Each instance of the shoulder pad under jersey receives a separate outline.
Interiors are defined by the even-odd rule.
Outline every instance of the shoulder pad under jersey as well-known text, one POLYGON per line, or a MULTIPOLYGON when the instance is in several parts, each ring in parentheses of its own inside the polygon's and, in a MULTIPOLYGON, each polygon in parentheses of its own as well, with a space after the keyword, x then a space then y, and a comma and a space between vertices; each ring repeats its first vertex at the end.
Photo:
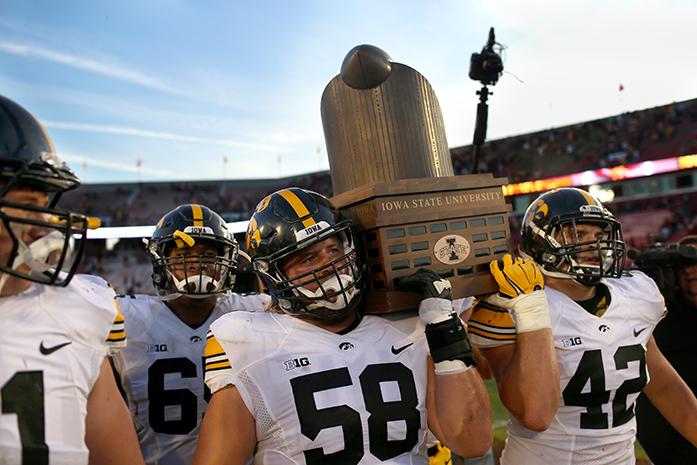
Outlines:
POLYGON ((217 303, 218 308, 224 311, 234 311, 263 312, 268 308, 271 300, 270 296, 263 294, 246 294, 230 293, 226 295, 219 297, 217 303))
POLYGON ((603 281, 615 292, 621 292, 625 295, 629 296, 629 298, 638 299, 648 302, 657 303, 663 303, 664 299, 653 279, 642 272, 637 270, 632 270, 631 273, 626 274, 619 278, 609 278, 603 281))

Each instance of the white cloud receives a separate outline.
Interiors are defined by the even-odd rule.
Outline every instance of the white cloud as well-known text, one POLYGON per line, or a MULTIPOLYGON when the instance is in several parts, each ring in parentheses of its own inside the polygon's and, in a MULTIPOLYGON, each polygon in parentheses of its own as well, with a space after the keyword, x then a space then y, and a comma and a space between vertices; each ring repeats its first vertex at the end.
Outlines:
POLYGON ((33 45, 8 41, 0 41, 0 52, 20 56, 36 58, 47 61, 98 74, 115 79, 170 93, 178 94, 178 92, 168 86, 159 79, 128 68, 111 63, 101 62, 76 55, 33 45))
POLYGON ((88 167, 96 167, 105 168, 118 171, 127 172, 140 173, 160 178, 171 178, 174 173, 160 169, 155 170, 142 167, 138 168, 135 164, 129 164, 116 162, 80 155, 68 153, 61 153, 60 158, 66 161, 80 163, 88 167))
POLYGON ((44 120, 42 122, 47 128, 89 132, 139 137, 159 139, 180 142, 197 143, 249 149, 278 154, 278 153, 299 152, 299 150, 281 146, 243 142, 230 139, 210 138, 164 132, 144 130, 136 128, 116 126, 69 122, 63 122, 44 120))

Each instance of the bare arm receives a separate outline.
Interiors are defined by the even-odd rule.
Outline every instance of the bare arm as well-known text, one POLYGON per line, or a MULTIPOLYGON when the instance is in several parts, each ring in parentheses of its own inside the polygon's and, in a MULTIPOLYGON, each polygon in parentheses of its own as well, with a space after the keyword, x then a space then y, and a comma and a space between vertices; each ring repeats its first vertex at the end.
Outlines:
POLYGON ((476 369, 470 369, 465 372, 445 375, 435 375, 433 364, 429 357, 428 370, 427 400, 428 420, 429 428, 439 440, 457 454, 466 457, 476 457, 484 455, 492 445, 491 406, 486 389, 482 380, 476 369))
POLYGON ((89 465, 140 465, 144 463, 130 414, 117 387, 110 364, 105 357, 101 366, 99 376, 89 395, 87 403, 86 434, 85 439, 89 452, 89 465))
POLYGON ((482 350, 483 355, 487 358, 497 382, 499 394, 504 405, 515 418, 528 429, 535 431, 543 431, 548 428, 558 408, 560 398, 559 369, 553 344, 551 329, 541 329, 536 331, 518 334, 516 343, 482 350))
POLYGON ((697 448, 697 400, 694 394, 662 354, 656 344, 653 335, 647 345, 647 366, 651 380, 644 389, 645 394, 671 425, 697 448))
POLYGON ((229 386, 214 393, 207 408, 202 422, 198 445, 192 465, 243 465, 252 454, 257 443, 255 422, 253 417, 244 403, 236 387, 229 386))

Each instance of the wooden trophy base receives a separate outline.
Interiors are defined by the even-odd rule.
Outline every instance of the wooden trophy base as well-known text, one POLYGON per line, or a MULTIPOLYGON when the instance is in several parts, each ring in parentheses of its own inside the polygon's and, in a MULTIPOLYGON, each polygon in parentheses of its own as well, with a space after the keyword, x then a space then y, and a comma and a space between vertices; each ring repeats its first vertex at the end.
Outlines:
POLYGON ((506 178, 495 178, 490 174, 477 174, 434 178, 408 179, 365 185, 335 196, 330 200, 352 219, 358 238, 359 247, 364 253, 368 276, 366 313, 388 313, 417 308, 420 298, 416 293, 398 291, 395 281, 423 267, 436 271, 452 283, 454 299, 495 292, 499 289, 489 272, 489 262, 508 252, 510 233, 508 218, 511 206, 506 204, 502 188, 506 182, 506 178))

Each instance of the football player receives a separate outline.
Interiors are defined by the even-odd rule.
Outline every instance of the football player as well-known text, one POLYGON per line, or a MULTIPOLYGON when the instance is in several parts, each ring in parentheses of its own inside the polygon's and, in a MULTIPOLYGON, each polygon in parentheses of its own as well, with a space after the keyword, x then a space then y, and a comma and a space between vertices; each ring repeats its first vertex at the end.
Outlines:
MULTIPOLYGON (((537 306, 548 307, 560 374, 560 406, 549 428, 540 432, 525 427, 514 415, 509 424, 509 435, 501 458, 502 464, 531 465, 568 463, 602 465, 635 465, 634 444, 636 428, 633 405, 642 390, 674 427, 693 443, 697 445, 697 402, 693 394, 658 350, 652 336, 653 329, 666 311, 663 298, 653 281, 641 272, 623 273, 624 246, 620 224, 600 202, 585 191, 574 188, 563 188, 544 193, 528 207, 523 220, 521 254, 538 264, 543 275, 548 303, 540 301, 537 306)), ((507 285, 501 286, 501 292, 513 301, 529 299, 526 288, 533 280, 520 271, 523 261, 509 257, 502 269, 491 267, 507 285)), ((504 312, 497 323, 500 347, 489 346, 481 351, 492 366, 495 376, 500 370, 501 353, 512 350, 509 345, 524 336, 519 325, 504 312)), ((470 321, 472 326, 478 324, 476 309, 470 321)))
POLYGON ((257 464, 369 464, 385 462, 396 464, 428 463, 426 445, 428 428, 456 454, 480 456, 487 451, 492 441, 490 404, 483 382, 473 365, 471 348, 463 324, 453 311, 448 280, 423 269, 401 281, 402 287, 420 292, 424 296, 410 330, 401 330, 388 319, 361 313, 366 272, 359 257, 349 223, 323 195, 297 188, 288 188, 263 198, 249 222, 246 239, 254 268, 273 298, 273 311, 228 313, 212 324, 205 351, 206 381, 213 394, 203 425, 194 463, 210 465, 243 464, 251 454, 257 464))
POLYGON ((235 282, 239 248, 222 217, 205 205, 188 204, 177 207, 162 217, 146 245, 153 267, 153 283, 158 296, 134 295, 119 297, 120 307, 127 319, 126 328, 129 335, 129 346, 112 358, 117 375, 128 402, 146 463, 161 465, 190 465, 198 438, 199 424, 210 396, 204 385, 202 359, 208 327, 217 318, 230 311, 243 309, 261 311, 268 302, 268 296, 235 294, 230 292, 235 282))
POLYGON ((85 243, 87 228, 95 225, 96 220, 55 208, 61 193, 79 186, 79 180, 66 164, 59 160, 49 136, 39 122, 26 110, 11 100, 0 96, 0 463, 10 465, 143 464, 128 412, 120 396, 106 357, 126 344, 123 320, 117 309, 114 293, 100 277, 74 275, 85 243))

